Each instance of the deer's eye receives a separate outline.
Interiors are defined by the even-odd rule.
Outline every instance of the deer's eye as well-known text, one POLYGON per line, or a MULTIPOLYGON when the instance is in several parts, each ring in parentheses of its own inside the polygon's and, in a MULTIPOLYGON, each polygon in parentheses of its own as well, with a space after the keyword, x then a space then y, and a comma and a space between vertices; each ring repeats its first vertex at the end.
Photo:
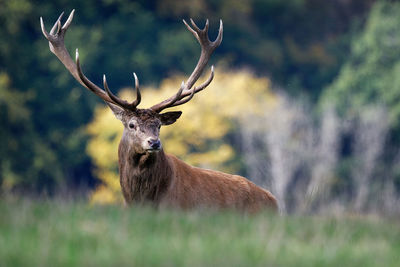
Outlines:
POLYGON ((131 122, 130 122, 128 126, 130 129, 134 129, 135 128, 135 124, 131 122))

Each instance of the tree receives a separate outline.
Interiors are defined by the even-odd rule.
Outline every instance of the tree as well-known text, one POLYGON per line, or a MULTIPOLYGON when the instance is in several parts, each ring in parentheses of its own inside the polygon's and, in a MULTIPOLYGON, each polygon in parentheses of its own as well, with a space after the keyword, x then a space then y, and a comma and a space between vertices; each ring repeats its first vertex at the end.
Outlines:
POLYGON ((400 39, 399 31, 400 27, 400 18, 398 15, 400 11, 400 3, 379 2, 372 9, 364 30, 357 36, 353 40, 351 46, 351 52, 348 57, 348 61, 344 64, 338 76, 331 85, 327 88, 323 98, 323 102, 333 102, 337 107, 340 112, 349 114, 356 113, 359 109, 367 105, 371 105, 379 104, 387 107, 390 118, 390 122, 392 126, 399 126, 400 112, 400 39))
POLYGON ((321 105, 334 105, 342 118, 346 118, 348 122, 348 131, 341 139, 342 152, 337 174, 345 183, 349 183, 355 199, 354 208, 362 211, 367 205, 376 204, 376 202, 368 203, 371 193, 375 193, 374 200, 378 198, 382 187, 390 188, 394 191, 398 191, 399 187, 398 153, 400 133, 400 75, 400 37, 399 33, 400 25, 400 19, 398 15, 400 11, 400 3, 383 1, 375 4, 371 10, 364 28, 351 42, 351 51, 346 62, 342 67, 338 76, 326 90, 322 98, 321 105))

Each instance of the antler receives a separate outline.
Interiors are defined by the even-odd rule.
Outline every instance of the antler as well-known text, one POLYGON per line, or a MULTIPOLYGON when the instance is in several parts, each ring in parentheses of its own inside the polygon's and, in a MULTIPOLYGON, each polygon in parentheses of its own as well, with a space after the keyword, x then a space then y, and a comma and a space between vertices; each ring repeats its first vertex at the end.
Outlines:
POLYGON ((61 22, 64 12, 62 12, 49 33, 46 30, 41 16, 40 18, 41 28, 44 36, 49 42, 50 51, 57 56, 57 57, 79 83, 91 91, 105 101, 130 110, 135 110, 137 105, 141 102, 141 97, 138 79, 135 73, 133 73, 135 80, 135 87, 137 94, 136 100, 131 103, 128 102, 119 98, 112 93, 108 87, 105 75, 103 77, 105 91, 96 85, 87 78, 82 71, 79 61, 79 57, 78 48, 76 51, 76 63, 74 63, 64 44, 64 38, 73 18, 75 10, 72 10, 66 22, 61 27, 61 22))
POLYGON ((197 87, 198 86, 193 87, 194 83, 198 80, 207 64, 214 50, 221 44, 223 35, 223 24, 221 19, 220 21, 220 25, 217 37, 215 41, 211 42, 208 37, 209 22, 207 18, 205 26, 203 29, 198 28, 198 27, 192 19, 190 19, 192 27, 187 24, 185 20, 183 21, 187 28, 195 37, 198 41, 201 47, 201 52, 200 57, 196 66, 194 70, 186 82, 182 82, 181 86, 177 93, 169 98, 151 107, 152 110, 159 113, 164 109, 171 107, 177 106, 185 103, 191 100, 194 95, 205 88, 210 84, 213 79, 214 75, 214 69, 212 65, 211 72, 209 77, 204 83, 197 87))

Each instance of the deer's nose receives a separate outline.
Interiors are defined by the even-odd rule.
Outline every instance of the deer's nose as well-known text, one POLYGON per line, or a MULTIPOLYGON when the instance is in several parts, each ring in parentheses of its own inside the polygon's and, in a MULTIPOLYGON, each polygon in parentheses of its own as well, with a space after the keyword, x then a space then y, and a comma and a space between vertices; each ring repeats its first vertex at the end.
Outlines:
POLYGON ((157 150, 161 148, 161 143, 159 139, 150 139, 149 138, 148 143, 152 149, 153 149, 157 150))

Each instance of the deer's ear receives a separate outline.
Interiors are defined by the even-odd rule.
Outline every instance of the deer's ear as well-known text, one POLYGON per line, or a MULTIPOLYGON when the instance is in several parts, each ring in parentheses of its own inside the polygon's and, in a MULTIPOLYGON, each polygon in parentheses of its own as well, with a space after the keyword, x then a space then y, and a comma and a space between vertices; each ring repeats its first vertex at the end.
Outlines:
POLYGON ((180 111, 175 111, 171 112, 167 112, 162 114, 159 114, 159 117, 161 121, 162 125, 168 125, 172 124, 181 116, 182 112, 180 111))
POLYGON ((114 104, 107 102, 106 103, 108 106, 112 111, 115 116, 118 120, 122 121, 123 117, 124 113, 125 115, 125 110, 122 108, 114 104))

